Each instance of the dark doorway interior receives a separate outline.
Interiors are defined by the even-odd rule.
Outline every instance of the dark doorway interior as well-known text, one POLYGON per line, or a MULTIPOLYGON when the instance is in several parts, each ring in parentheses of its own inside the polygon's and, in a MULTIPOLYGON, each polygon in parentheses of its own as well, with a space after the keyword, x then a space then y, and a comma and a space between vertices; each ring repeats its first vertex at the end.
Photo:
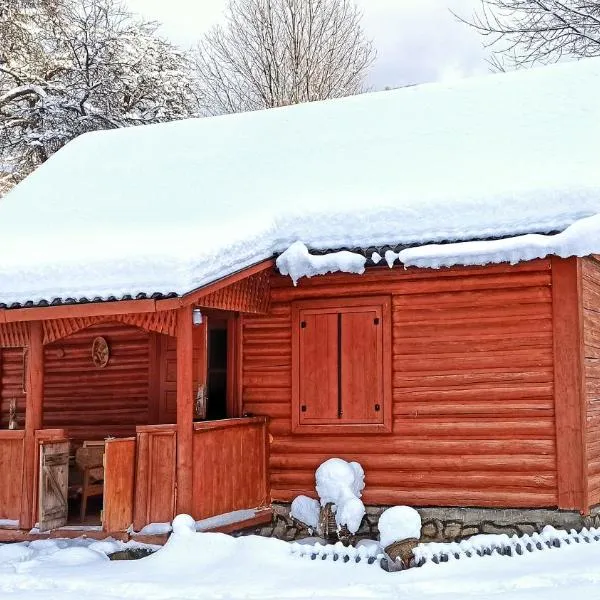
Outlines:
POLYGON ((208 391, 207 414, 207 420, 213 420, 227 418, 227 338, 227 322, 219 320, 209 321, 208 342, 208 362, 207 383, 208 391))

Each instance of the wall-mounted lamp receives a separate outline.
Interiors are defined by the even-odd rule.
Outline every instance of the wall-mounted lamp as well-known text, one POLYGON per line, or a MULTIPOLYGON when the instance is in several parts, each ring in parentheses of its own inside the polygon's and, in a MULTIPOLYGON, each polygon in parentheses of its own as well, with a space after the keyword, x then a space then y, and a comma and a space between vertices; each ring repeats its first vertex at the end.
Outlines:
POLYGON ((192 317, 193 323, 194 326, 198 326, 202 324, 203 320, 203 316, 201 310, 197 307, 193 309, 192 317))

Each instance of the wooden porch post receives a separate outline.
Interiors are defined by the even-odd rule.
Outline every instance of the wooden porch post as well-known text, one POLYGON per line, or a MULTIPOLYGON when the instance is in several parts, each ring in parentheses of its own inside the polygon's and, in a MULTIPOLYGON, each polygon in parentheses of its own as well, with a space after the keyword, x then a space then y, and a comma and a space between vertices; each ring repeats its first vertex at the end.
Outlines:
POLYGON ((177 344, 176 348, 177 372, 177 456, 176 464, 177 470, 177 479, 176 512, 191 514, 192 510, 193 486, 193 469, 192 465, 193 451, 193 405, 194 401, 193 390, 193 339, 192 306, 177 309, 177 344))
POLYGON ((29 326, 29 337, 25 371, 26 391, 25 430, 21 511, 20 522, 20 528, 30 529, 35 524, 35 517, 33 513, 35 492, 34 487, 37 454, 36 450, 35 431, 42 428, 43 393, 44 383, 44 355, 42 321, 32 321, 29 326))

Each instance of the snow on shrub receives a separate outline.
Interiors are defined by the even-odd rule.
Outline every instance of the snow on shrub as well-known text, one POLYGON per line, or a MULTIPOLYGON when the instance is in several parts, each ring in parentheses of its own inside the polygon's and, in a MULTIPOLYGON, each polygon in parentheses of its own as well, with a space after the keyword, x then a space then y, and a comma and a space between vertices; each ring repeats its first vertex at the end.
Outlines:
POLYGON ((355 462, 348 462, 339 458, 331 458, 321 464, 316 471, 316 490, 321 502, 322 507, 329 503, 338 504, 340 498, 345 491, 349 489, 353 496, 360 498, 364 487, 364 472, 360 464, 355 462))
POLYGON ((364 505, 360 499, 364 485, 364 471, 359 463, 346 461, 339 458, 331 458, 320 465, 316 472, 316 490, 322 506, 331 503, 335 506, 335 516, 338 527, 346 526, 351 533, 356 532, 365 513, 364 505))
POLYGON ((295 519, 314 529, 318 528, 319 516, 319 501, 303 495, 299 495, 293 500, 291 505, 290 516, 295 519))
POLYGON ((395 506, 384 511, 379 518, 378 526, 380 533, 380 542, 382 547, 386 547, 393 543, 412 538, 420 538, 421 526, 421 518, 418 512, 413 508, 406 506, 395 506))

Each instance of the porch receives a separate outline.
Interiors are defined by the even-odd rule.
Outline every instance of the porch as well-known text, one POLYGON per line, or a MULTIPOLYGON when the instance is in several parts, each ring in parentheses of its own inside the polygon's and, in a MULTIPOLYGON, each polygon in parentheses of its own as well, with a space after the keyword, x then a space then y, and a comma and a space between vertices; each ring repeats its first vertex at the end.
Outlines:
MULTIPOLYGON (((107 439, 105 445, 102 519, 98 526, 78 525, 77 520, 70 524, 70 530, 89 535, 96 531, 115 533, 129 531, 138 532, 151 523, 168 523, 177 514, 177 424, 138 426, 136 436, 107 439)), ((263 509, 269 505, 268 476, 268 443, 267 422, 263 416, 194 423, 192 435, 192 504, 189 513, 198 521, 236 511, 256 509, 254 517, 247 515, 244 520, 253 525, 271 517, 263 509)), ((23 516, 25 496, 21 487, 25 452, 25 431, 5 431, 0 431, 0 472, 3 484, 0 488, 0 513, 2 517, 0 539, 23 539, 22 535, 10 535, 11 530, 24 529, 20 523, 23 516)), ((45 496, 40 482, 44 469, 42 456, 53 456, 52 449, 64 447, 68 440, 65 430, 37 430, 35 437, 35 462, 41 466, 34 473, 33 488, 40 490, 33 498, 32 519, 40 516, 39 502, 47 502, 46 511, 56 505, 56 495, 45 496)), ((60 486, 61 474, 55 470, 62 465, 55 463, 51 480, 60 486)), ((55 524, 61 528, 67 522, 55 524)))
POLYGON ((263 265, 254 273, 186 299, 145 300, 11 310, 0 313, 0 538, 8 532, 50 531, 64 526, 106 532, 140 531, 148 524, 169 522, 178 512, 192 515, 197 521, 234 511, 263 508, 269 504, 267 418, 242 416, 238 373, 240 369, 242 314, 267 311, 269 287, 268 265, 263 265), (76 479, 82 455, 95 455, 98 462, 89 464, 95 486, 82 520, 70 499, 77 493, 84 505, 87 486, 76 479))

